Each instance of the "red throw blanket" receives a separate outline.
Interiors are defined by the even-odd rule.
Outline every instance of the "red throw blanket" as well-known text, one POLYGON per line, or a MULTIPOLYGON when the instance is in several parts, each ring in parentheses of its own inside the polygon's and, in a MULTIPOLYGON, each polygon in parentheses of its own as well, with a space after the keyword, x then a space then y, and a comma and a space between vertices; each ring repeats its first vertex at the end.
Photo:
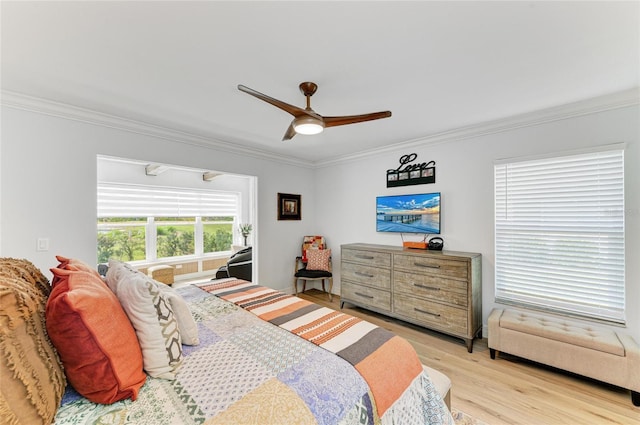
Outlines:
POLYGON ((421 363, 414 349, 407 341, 391 332, 356 317, 318 305, 300 298, 242 280, 230 280, 217 283, 198 284, 204 290, 233 303, 253 313, 260 318, 285 329, 339 356, 354 366, 369 385, 380 417, 386 412, 423 370, 421 363))

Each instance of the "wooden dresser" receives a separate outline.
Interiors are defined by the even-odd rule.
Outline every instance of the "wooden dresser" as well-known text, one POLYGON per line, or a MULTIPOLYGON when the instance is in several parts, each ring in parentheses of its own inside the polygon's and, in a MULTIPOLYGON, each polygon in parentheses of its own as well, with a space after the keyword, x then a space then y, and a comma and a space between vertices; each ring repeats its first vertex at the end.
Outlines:
POLYGON ((472 352, 473 340, 482 329, 481 254, 449 251, 434 251, 410 249, 392 246, 356 243, 341 245, 341 309, 346 302, 383 314, 464 339, 468 350, 472 352))

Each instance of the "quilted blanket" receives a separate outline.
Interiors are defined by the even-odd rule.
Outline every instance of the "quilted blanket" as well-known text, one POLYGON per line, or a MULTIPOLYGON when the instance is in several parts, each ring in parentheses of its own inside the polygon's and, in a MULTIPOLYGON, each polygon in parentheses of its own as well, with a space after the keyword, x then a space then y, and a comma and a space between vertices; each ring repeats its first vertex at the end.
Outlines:
POLYGON ((208 281, 200 287, 191 285, 177 290, 187 300, 198 325, 200 345, 183 347, 184 361, 174 381, 148 377, 136 401, 126 400, 109 405, 98 405, 87 400, 68 388, 56 416, 55 424, 261 424, 452 424, 453 420, 427 375, 416 368, 417 356, 407 342, 385 330, 361 320, 246 281, 229 280, 218 283, 208 281))

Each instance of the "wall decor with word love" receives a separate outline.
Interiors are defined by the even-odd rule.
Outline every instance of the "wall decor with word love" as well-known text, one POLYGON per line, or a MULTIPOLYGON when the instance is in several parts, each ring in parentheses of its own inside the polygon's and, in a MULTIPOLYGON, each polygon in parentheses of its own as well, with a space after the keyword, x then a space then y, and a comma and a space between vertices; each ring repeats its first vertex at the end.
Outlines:
POLYGON ((411 153, 400 157, 399 161, 400 165, 395 169, 388 169, 386 175, 387 187, 392 187, 413 185, 435 183, 435 161, 419 163, 413 163, 417 158, 417 153, 411 153))

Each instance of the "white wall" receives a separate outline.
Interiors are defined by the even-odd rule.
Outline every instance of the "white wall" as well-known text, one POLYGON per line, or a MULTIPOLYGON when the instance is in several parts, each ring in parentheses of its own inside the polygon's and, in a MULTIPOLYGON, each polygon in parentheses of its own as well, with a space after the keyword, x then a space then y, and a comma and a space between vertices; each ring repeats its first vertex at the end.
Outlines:
MULTIPOLYGON (((339 265, 340 244, 360 242, 401 245, 400 235, 375 233, 375 196, 382 195, 441 191, 442 236, 445 242, 445 249, 481 253, 483 257, 483 321, 486 327, 487 316, 496 305, 494 301, 493 161, 498 159, 567 151, 623 142, 627 144, 625 155, 626 295, 627 331, 640 343, 640 234, 640 131, 639 108, 635 106, 573 118, 445 143, 421 145, 318 169, 316 183, 318 230, 327 236, 327 241, 333 249, 334 264, 339 265), (386 169, 397 168, 399 156, 416 152, 418 162, 436 161, 436 184, 386 188, 386 169)), ((335 267, 336 273, 334 292, 339 293, 340 282, 339 267, 335 267)))
POLYGON ((400 245, 400 236, 375 232, 375 199, 376 195, 434 191, 442 192, 442 233, 446 249, 483 253, 483 319, 485 323, 494 304, 493 203, 493 161, 497 159, 571 150, 622 142, 628 144, 625 155, 627 332, 640 342, 640 166, 640 127, 638 106, 634 106, 440 144, 428 143, 313 170, 116 129, 7 107, 2 108, 0 171, 0 256, 28 258, 48 276, 48 268, 56 265, 55 254, 77 257, 91 263, 96 262, 96 155, 101 154, 258 176, 258 223, 257 248, 259 263, 258 282, 280 290, 291 291, 293 259, 299 252, 302 235, 323 233, 334 253, 335 293, 339 293, 340 284, 339 267, 341 243, 361 242, 400 245), (420 161, 436 160, 436 184, 386 189, 386 169, 396 168, 400 155, 416 152, 420 161), (303 220, 298 222, 276 220, 276 192, 302 194, 303 220), (51 246, 48 252, 36 252, 36 240, 40 237, 50 238, 51 246))
POLYGON ((291 291, 292 283, 293 259, 298 255, 303 235, 315 232, 314 170, 168 140, 103 126, 16 109, 4 106, 2 110, 2 151, 0 167, 1 224, 0 255, 7 257, 28 258, 51 279, 48 269, 56 265, 55 254, 79 258, 91 264, 96 264, 96 154, 104 155, 258 176, 258 208, 256 252, 259 272, 256 281, 277 289, 291 291), (277 221, 276 204, 278 192, 302 194, 304 208, 302 221, 277 221), (36 252, 36 240, 41 237, 50 238, 50 251, 36 252))

